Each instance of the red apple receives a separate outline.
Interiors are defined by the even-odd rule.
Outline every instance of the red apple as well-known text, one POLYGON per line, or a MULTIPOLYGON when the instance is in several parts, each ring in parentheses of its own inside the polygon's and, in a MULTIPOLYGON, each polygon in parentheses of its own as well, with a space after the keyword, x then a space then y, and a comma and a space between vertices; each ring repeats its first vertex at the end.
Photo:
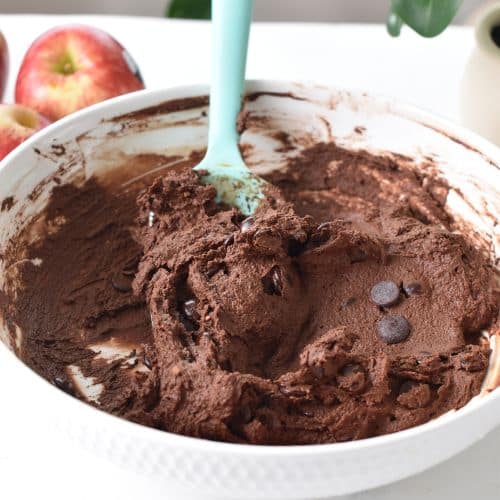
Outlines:
POLYGON ((9 60, 8 53, 8 47, 5 39, 2 33, 0 31, 0 102, 3 97, 6 85, 8 73, 9 60))
POLYGON ((48 125, 51 122, 46 118, 35 111, 24 106, 13 104, 0 104, 0 160, 4 158, 7 154, 34 133, 48 125))
POLYGON ((124 47, 108 34, 92 27, 77 25, 56 27, 40 36, 31 46, 23 59, 18 75, 15 90, 15 100, 38 111, 52 120, 56 120, 77 110, 112 97, 144 88, 144 84, 137 65, 124 47))

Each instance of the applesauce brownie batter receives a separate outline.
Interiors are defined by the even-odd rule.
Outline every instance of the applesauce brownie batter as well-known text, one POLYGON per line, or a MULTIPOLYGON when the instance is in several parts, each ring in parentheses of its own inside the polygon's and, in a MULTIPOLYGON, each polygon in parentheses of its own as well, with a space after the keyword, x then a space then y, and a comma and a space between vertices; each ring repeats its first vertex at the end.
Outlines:
POLYGON ((330 142, 312 146, 290 161, 286 169, 267 176, 274 187, 256 214, 246 219, 235 209, 216 205, 214 188, 201 185, 189 162, 157 178, 146 190, 142 184, 118 197, 112 184, 89 179, 83 186, 56 186, 44 215, 45 233, 25 246, 30 228, 4 253, 8 262, 20 262, 10 279, 17 291, 16 297, 1 298, 5 321, 24 332, 21 355, 26 363, 60 388, 110 413, 171 432, 221 441, 266 444, 299 444, 337 442, 385 434, 412 427, 465 404, 479 391, 488 366, 489 344, 480 334, 497 320, 498 300, 492 264, 458 233, 444 207, 447 185, 436 177, 416 172, 405 160, 345 150, 330 142))

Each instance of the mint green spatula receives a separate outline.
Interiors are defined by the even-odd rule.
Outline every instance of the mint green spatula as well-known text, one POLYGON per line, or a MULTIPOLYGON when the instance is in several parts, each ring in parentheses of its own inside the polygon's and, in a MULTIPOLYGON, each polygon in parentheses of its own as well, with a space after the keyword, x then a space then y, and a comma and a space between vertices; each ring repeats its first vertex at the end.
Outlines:
POLYGON ((205 157, 194 169, 207 171, 207 175, 202 178, 203 182, 211 184, 217 189, 217 201, 238 207, 244 215, 252 215, 263 196, 262 189, 266 181, 251 173, 245 164, 238 148, 238 135, 236 123, 242 100, 249 32, 252 14, 253 0, 212 0, 212 78, 211 85, 208 147, 205 157))

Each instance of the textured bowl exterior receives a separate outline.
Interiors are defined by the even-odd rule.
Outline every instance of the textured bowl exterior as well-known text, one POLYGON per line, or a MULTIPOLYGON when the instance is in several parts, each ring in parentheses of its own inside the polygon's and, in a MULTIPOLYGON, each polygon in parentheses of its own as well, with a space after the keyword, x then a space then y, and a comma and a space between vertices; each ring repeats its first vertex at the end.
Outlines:
MULTIPOLYGON (((20 388, 29 396, 18 411, 35 411, 50 432, 66 433, 77 446, 89 450, 133 472, 146 476, 166 492, 177 491, 177 498, 188 492, 221 498, 277 499, 310 498, 352 493, 389 483, 417 473, 450 457, 480 439, 500 423, 500 390, 475 398, 466 407, 421 426, 394 434, 355 442, 321 445, 278 447, 239 445, 213 442, 180 436, 133 424, 95 409, 57 390, 29 369, 6 346, 8 337, 4 334, 5 344, 0 341, 0 362, 5 365, 20 388)), ((483 238, 485 247, 498 256, 498 230, 494 219, 498 217, 500 198, 500 154, 497 148, 470 133, 418 110, 387 100, 310 85, 274 82, 249 82, 249 92, 275 92, 252 101, 253 111, 273 117, 270 126, 286 127, 305 145, 311 140, 334 140, 346 147, 401 154, 429 163, 430 156, 452 187, 459 186, 467 200, 466 205, 456 196, 449 196, 449 208, 468 221, 483 238), (354 133, 361 126, 364 134, 354 133)), ((61 159, 35 154, 35 149, 48 152, 53 144, 68 143, 68 155, 85 156, 85 177, 109 167, 111 148, 127 153, 189 150, 202 147, 206 139, 206 120, 186 129, 184 115, 139 118, 145 122, 125 135, 108 134, 119 129, 120 119, 110 120, 122 114, 156 105, 167 100, 206 94, 207 88, 197 86, 158 91, 145 91, 117 98, 97 105, 62 120, 36 135, 0 162, 0 200, 15 193, 16 204, 11 211, 0 213, 0 247, 18 230, 20 213, 28 222, 30 216, 42 208, 50 189, 36 203, 24 203, 32 189, 61 166, 61 159)), ((244 133, 241 140, 255 146, 249 163, 258 171, 279 167, 283 160, 270 146, 264 130, 244 133), (270 160, 261 164, 259 153, 270 160)))

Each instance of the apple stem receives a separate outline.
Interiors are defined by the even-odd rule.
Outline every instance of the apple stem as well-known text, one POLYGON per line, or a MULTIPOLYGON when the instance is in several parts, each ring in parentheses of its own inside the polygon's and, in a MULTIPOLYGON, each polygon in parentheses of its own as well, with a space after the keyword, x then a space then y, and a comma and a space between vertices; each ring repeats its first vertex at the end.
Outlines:
POLYGON ((77 70, 76 65, 71 53, 67 52, 61 56, 59 60, 55 65, 55 71, 60 74, 65 75, 69 75, 74 74, 77 70))

